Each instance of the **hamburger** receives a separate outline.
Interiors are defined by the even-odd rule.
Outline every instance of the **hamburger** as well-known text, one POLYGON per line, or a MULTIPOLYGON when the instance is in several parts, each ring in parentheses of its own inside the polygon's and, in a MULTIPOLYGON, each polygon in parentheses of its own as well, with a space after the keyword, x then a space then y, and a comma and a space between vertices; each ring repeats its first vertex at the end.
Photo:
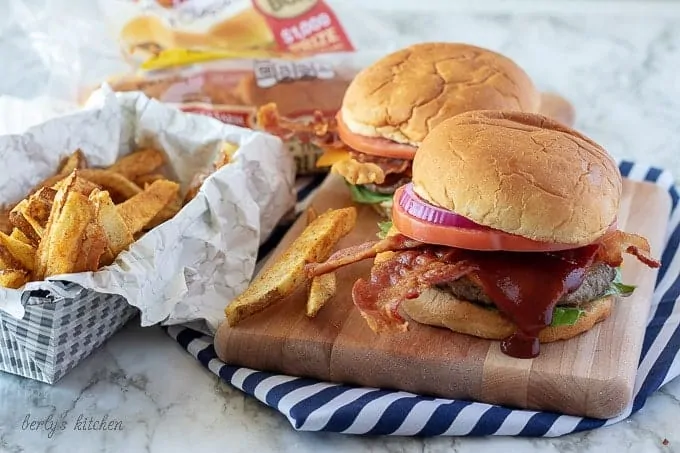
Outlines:
POLYGON ((542 98, 527 74, 511 60, 495 52, 466 44, 454 43, 422 43, 400 50, 385 57, 358 73, 347 89, 337 116, 337 132, 342 146, 329 146, 317 163, 318 166, 331 166, 331 171, 344 177, 350 187, 354 201, 373 205, 384 216, 389 217, 394 191, 411 180, 412 162, 418 148, 430 130, 446 119, 467 111, 489 109, 538 112, 542 98))
POLYGON ((574 130, 544 116, 519 112, 481 111, 464 113, 441 122, 422 142, 414 159, 412 182, 395 191, 392 217, 393 225, 384 239, 335 252, 325 263, 310 264, 307 269, 309 276, 321 275, 360 260, 376 257, 369 278, 356 281, 352 293, 355 304, 374 331, 405 330, 408 326, 402 312, 411 320, 486 339, 502 341, 501 351, 518 358, 536 357, 541 343, 569 339, 588 330, 611 314, 616 295, 630 293, 634 288, 621 283, 618 270, 626 252, 653 269, 661 264, 650 256, 650 246, 645 238, 616 229, 616 220, 623 184, 616 163, 601 146, 574 130))

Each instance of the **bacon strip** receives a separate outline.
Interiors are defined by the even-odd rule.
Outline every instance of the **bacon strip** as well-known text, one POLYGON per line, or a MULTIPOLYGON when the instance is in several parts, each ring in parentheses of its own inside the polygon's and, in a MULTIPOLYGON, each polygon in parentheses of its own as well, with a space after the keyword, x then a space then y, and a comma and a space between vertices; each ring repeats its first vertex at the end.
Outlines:
POLYGON ((399 174, 407 172, 411 168, 412 161, 404 159, 376 156, 352 150, 350 153, 352 159, 360 163, 371 163, 377 165, 382 170, 385 175, 394 174, 399 174))
POLYGON ((374 332, 391 331, 405 331, 409 325, 399 313, 399 307, 403 300, 417 298, 423 290, 440 283, 454 281, 475 270, 475 266, 463 260, 451 262, 447 262, 447 258, 435 248, 429 248, 400 251, 388 260, 373 267, 369 280, 360 279, 355 282, 352 293, 354 302, 369 326, 374 332))
POLYGON ((306 266, 307 277, 311 278, 335 271, 340 268, 366 259, 373 258, 378 254, 389 251, 394 251, 411 249, 427 245, 421 242, 413 240, 402 235, 393 235, 379 241, 372 241, 343 249, 336 252, 332 255, 323 263, 311 263, 306 266))
POLYGON ((619 230, 615 230, 605 234, 600 243, 601 246, 598 252, 597 260, 604 262, 612 267, 619 267, 623 262, 623 253, 627 253, 633 255, 640 261, 651 268, 659 268, 661 263, 650 256, 650 246, 647 239, 639 235, 628 233, 619 230))
POLYGON ((311 120, 295 120, 283 117, 279 113, 275 103, 269 103, 259 108, 257 112, 257 123, 260 128, 279 137, 284 140, 297 136, 302 142, 310 142, 322 148, 345 148, 344 144, 340 139, 337 132, 337 123, 334 117, 329 117, 325 115, 320 111, 315 111, 311 120))

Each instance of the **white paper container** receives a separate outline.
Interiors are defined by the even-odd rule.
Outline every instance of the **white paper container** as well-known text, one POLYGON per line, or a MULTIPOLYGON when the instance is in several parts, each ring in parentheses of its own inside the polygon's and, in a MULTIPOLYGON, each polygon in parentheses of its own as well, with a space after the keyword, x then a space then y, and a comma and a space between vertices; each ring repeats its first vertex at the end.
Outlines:
MULTIPOLYGON (((79 148, 84 152, 91 166, 107 166, 138 147, 151 146, 164 150, 170 169, 185 190, 195 173, 210 166, 226 140, 239 145, 233 161, 208 177, 197 196, 174 217, 147 233, 118 256, 113 264, 97 271, 49 277, 46 281, 31 282, 19 290, 0 288, 0 370, 53 384, 139 312, 142 325, 164 325, 187 324, 210 335, 224 318, 224 307, 246 287, 254 271, 259 246, 295 203, 293 158, 278 138, 223 123, 209 117, 185 113, 136 93, 115 94, 105 88, 94 95, 86 110, 55 118, 28 130, 22 135, 0 136, 0 160, 12 163, 12 171, 0 175, 0 203, 13 203, 24 197, 33 185, 54 172, 60 159, 79 148)), ((8 111, 0 104, 0 117, 8 111)))

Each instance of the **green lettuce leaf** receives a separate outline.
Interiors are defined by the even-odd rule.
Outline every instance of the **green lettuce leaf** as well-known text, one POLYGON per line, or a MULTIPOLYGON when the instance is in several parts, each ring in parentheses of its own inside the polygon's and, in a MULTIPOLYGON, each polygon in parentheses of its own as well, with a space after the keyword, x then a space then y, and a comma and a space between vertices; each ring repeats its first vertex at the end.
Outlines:
POLYGON ((612 295, 618 295, 624 297, 628 296, 632 294, 637 287, 634 285, 623 284, 622 280, 621 271, 619 267, 616 270, 616 275, 609 288, 605 294, 605 296, 612 295))
POLYGON ((574 325, 584 312, 584 310, 574 307, 563 307, 559 306, 554 308, 552 319, 551 326, 567 326, 574 325))
POLYGON ((393 195, 386 194, 382 194, 371 191, 362 186, 352 185, 348 184, 351 194, 352 200, 358 203, 367 204, 376 204, 384 202, 392 199, 393 195))
POLYGON ((379 231, 377 235, 379 239, 384 239, 387 235, 388 231, 391 229, 392 225, 392 221, 387 220, 389 221, 378 222, 379 231))

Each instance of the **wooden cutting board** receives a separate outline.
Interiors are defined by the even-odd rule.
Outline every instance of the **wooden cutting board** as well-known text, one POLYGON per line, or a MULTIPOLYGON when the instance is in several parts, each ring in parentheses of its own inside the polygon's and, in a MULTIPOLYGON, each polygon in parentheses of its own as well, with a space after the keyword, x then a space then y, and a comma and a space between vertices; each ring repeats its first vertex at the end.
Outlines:
MULTIPOLYGON (((290 297, 232 328, 225 323, 221 324, 215 339, 217 354, 226 363, 329 381, 403 390, 426 395, 472 400, 531 409, 551 410, 568 414, 607 418, 620 413, 630 401, 656 274, 631 257, 626 260, 623 271, 624 282, 639 285, 633 296, 618 301, 611 317, 586 333, 570 340, 543 345, 540 357, 528 360, 514 359, 501 353, 498 343, 411 322, 407 333, 377 335, 370 330, 351 302, 351 288, 357 277, 369 275, 371 261, 338 270, 338 293, 313 320, 305 316, 306 288, 302 288, 290 297)), ((620 229, 649 237, 655 257, 660 256, 671 202, 666 192, 654 185, 625 180, 619 220, 620 229)), ((312 203, 318 212, 351 204, 347 188, 338 177, 330 176, 319 189, 312 203)), ((369 206, 359 206, 357 228, 339 243, 339 248, 374 239, 379 218, 369 206)), ((276 257, 305 227, 305 216, 301 216, 273 253, 276 257)))

